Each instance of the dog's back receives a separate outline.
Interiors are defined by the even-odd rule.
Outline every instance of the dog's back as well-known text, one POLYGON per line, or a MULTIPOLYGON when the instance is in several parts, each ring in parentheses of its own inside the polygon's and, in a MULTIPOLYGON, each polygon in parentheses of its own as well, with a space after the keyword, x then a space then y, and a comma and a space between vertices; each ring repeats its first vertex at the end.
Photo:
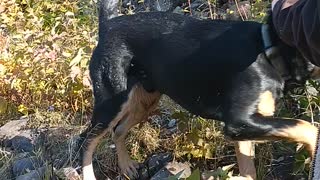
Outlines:
MULTIPOLYGON (((196 114, 208 117, 214 113, 208 113, 208 109, 214 109, 223 102, 222 98, 233 78, 252 64, 263 50, 261 34, 261 24, 252 22, 223 21, 201 20, 177 14, 158 12, 152 12, 114 18, 106 22, 106 28, 100 31, 100 40, 92 59, 90 67, 91 71, 96 73, 101 67, 105 66, 104 70, 105 77, 110 77, 109 72, 110 67, 116 71, 113 76, 120 76, 117 78, 105 79, 104 84, 110 82, 119 89, 114 88, 112 91, 119 92, 129 89, 138 82, 143 85, 144 89, 150 92, 158 91, 163 94, 167 94, 184 107, 196 114), (206 97, 208 98, 202 99, 198 97, 206 97), (219 93, 219 97, 214 95, 219 93), (105 58, 101 57, 102 53, 105 58)), ((95 77, 93 73, 92 79, 102 79, 95 77)))

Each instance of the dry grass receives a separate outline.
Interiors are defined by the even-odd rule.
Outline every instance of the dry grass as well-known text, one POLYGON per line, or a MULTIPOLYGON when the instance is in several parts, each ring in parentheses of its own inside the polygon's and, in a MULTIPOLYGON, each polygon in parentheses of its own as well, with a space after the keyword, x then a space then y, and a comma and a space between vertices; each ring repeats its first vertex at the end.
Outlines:
POLYGON ((0 171, 1 177, 3 177, 5 179, 10 179, 11 177, 10 169, 11 167, 11 162, 13 161, 14 155, 8 151, 5 150, 7 149, 1 148, 0 151, 0 171))
POLYGON ((268 173, 271 163, 273 149, 271 143, 262 143, 264 144, 259 144, 256 149, 255 163, 257 172, 257 179, 260 180, 266 179, 265 178, 268 173))

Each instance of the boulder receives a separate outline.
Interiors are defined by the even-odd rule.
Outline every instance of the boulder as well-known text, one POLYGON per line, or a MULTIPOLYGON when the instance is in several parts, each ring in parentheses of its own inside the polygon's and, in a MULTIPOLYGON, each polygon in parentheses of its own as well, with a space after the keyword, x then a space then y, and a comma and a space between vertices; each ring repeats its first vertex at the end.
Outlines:
POLYGON ((25 174, 26 173, 31 171, 32 170, 36 170, 38 168, 43 166, 43 162, 39 159, 36 157, 28 157, 26 158, 20 159, 13 162, 12 165, 12 172, 14 177, 25 174))
POLYGON ((189 177, 191 174, 191 169, 189 164, 188 163, 172 162, 170 163, 169 163, 154 175, 151 179, 152 180, 161 180, 168 179, 168 177, 173 176, 174 176, 178 179, 185 178, 189 177))

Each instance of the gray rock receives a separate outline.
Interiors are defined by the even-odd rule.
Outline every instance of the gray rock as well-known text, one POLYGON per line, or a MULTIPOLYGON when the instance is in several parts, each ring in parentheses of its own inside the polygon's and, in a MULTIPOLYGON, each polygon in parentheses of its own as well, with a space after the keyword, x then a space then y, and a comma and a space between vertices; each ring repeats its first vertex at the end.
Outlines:
POLYGON ((144 0, 143 3, 139 3, 139 1, 137 0, 123 0, 122 3, 122 7, 127 8, 130 6, 130 7, 134 9, 134 12, 143 12, 147 11, 147 12, 151 11, 153 12, 155 11, 170 12, 180 4, 185 1, 179 0, 144 0))
POLYGON ((177 176, 178 179, 182 178, 186 178, 190 176, 191 174, 191 169, 189 164, 187 163, 172 162, 170 163, 169 163, 154 175, 151 179, 152 180, 161 180, 168 179, 169 176, 177 176))
POLYGON ((176 7, 173 11, 173 13, 181 14, 185 14, 184 13, 182 8, 178 6, 179 7, 176 7))
POLYGON ((173 160, 173 158, 172 154, 168 153, 161 153, 159 154, 155 154, 150 157, 147 161, 148 173, 151 177, 152 176, 156 173, 167 164, 173 160))
POLYGON ((10 140, 11 142, 11 146, 15 151, 20 152, 32 152, 33 150, 33 144, 31 138, 25 137, 27 136, 20 135, 16 136, 10 140))
POLYGON ((4 126, 0 127, 0 139, 1 139, 4 146, 9 147, 11 148, 17 152, 29 152, 33 151, 34 147, 34 143, 36 142, 37 134, 35 134, 32 130, 28 129, 24 129, 24 128, 27 124, 28 118, 23 118, 25 119, 15 120, 11 121, 5 124, 4 126))
POLYGON ((25 158, 18 160, 17 160, 13 162, 12 167, 13 176, 18 176, 26 173, 32 170, 34 170, 38 168, 43 166, 43 162, 36 157, 27 157, 29 158, 25 158))
POLYGON ((26 130, 22 129, 27 125, 28 118, 23 118, 25 119, 18 120, 14 120, 7 123, 4 126, 0 127, 0 139, 2 139, 4 145, 13 149, 18 152, 30 152, 33 150, 33 146, 34 138, 33 139, 31 130, 26 130))
POLYGON ((171 128, 175 126, 177 122, 177 120, 175 119, 171 119, 168 124, 168 127, 171 128))
POLYGON ((172 175, 166 168, 163 168, 155 174, 150 180, 163 180, 168 179, 168 177, 172 175))
POLYGON ((46 169, 45 167, 40 167, 42 168, 38 168, 37 170, 30 171, 30 172, 20 176, 16 177, 16 180, 40 180, 45 179, 42 177, 44 177, 46 169))
POLYGON ((178 0, 155 0, 157 1, 153 0, 145 0, 145 4, 149 4, 151 12, 152 11, 161 11, 165 12, 167 11, 171 11, 181 2, 178 0))
POLYGON ((139 180, 149 180, 150 178, 149 171, 148 167, 144 167, 146 166, 142 167, 139 167, 138 174, 139 172, 139 180))
POLYGON ((28 119, 24 118, 26 119, 16 120, 11 121, 0 127, 0 138, 8 138, 6 139, 12 138, 20 134, 20 130, 27 125, 27 123, 28 119))
POLYGON ((171 1, 167 0, 157 0, 159 1, 154 1, 153 8, 154 9, 157 11, 169 11, 173 5, 171 1))
POLYGON ((206 4, 207 2, 203 0, 196 0, 191 3, 191 8, 192 10, 196 10, 197 8, 203 4, 206 4))
POLYGON ((148 158, 144 163, 139 165, 139 171, 138 169, 139 176, 139 180, 150 180, 150 176, 151 177, 155 174, 162 168, 167 164, 172 161, 173 157, 172 154, 168 153, 157 153, 159 154, 155 154, 148 158))

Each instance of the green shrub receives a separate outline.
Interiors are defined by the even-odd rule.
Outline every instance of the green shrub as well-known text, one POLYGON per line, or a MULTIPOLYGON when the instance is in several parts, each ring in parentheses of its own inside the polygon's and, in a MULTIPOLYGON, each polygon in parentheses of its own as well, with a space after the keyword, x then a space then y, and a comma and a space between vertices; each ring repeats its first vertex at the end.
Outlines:
POLYGON ((7 45, 0 55, 0 92, 2 96, 12 101, 17 105, 20 112, 24 114, 33 109, 79 112, 89 111, 91 106, 91 94, 90 81, 88 75, 88 61, 96 44, 97 36, 97 20, 95 4, 93 1, 78 1, 74 0, 68 1, 59 0, 55 1, 45 0, 5 0, 0 3, 1 14, 0 18, 3 37, 7 39, 7 45))

